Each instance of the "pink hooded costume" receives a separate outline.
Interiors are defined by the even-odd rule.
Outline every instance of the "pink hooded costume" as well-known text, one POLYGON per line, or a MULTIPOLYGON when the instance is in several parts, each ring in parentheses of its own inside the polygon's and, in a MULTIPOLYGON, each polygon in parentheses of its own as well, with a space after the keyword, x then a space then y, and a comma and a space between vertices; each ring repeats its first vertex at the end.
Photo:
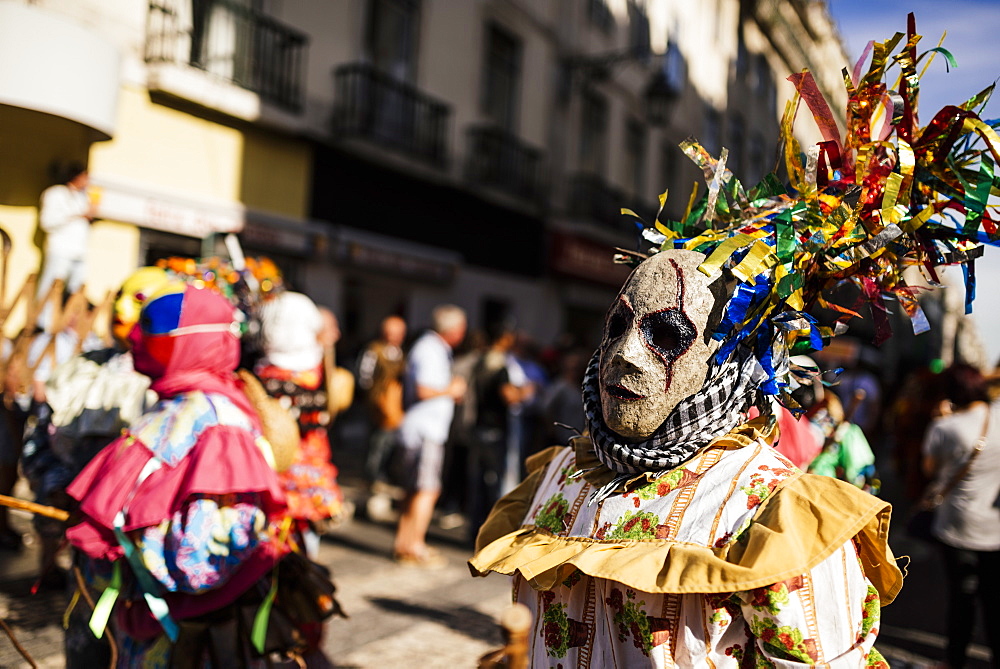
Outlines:
MULTIPOLYGON (((66 532, 71 543, 91 559, 127 565, 114 625, 127 637, 118 665, 156 662, 147 656, 164 631, 174 640, 177 634, 173 621, 194 617, 229 605, 259 582, 274 566, 285 550, 276 542, 273 522, 286 512, 284 492, 269 462, 270 450, 261 436, 259 421, 233 372, 239 360, 239 342, 231 305, 221 296, 208 290, 179 286, 178 291, 155 297, 144 306, 140 323, 132 333, 136 369, 150 376, 160 401, 117 439, 98 454, 69 487, 68 493, 80 501, 81 521, 66 532)), ((158 653, 169 653, 169 644, 160 643, 158 653)))

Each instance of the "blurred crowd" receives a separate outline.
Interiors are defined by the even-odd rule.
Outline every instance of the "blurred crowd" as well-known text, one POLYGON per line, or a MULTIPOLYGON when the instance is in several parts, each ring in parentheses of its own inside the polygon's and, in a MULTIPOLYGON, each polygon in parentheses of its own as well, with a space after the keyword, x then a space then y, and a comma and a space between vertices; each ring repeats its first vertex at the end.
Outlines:
MULTIPOLYGON (((199 657, 270 642, 244 629, 228 641, 209 640, 205 631, 231 608, 273 601, 278 576, 268 584, 263 575, 294 553, 304 559, 287 585, 323 597, 333 586, 314 562, 321 536, 361 512, 373 521, 396 523, 394 558, 402 565, 432 569, 446 563, 426 538, 433 522, 471 546, 494 504, 524 480, 526 458, 587 430, 580 384, 592 352, 568 334, 544 346, 504 318, 474 328, 460 307, 445 303, 424 314, 386 313, 377 332, 361 350, 336 352, 341 335, 336 314, 287 284, 277 266, 266 258, 168 258, 133 273, 104 305, 89 304, 81 291, 83 258, 76 255, 94 210, 85 193, 87 172, 75 169, 43 196, 42 222, 49 234, 45 264, 36 287, 21 292, 26 322, 18 334, 2 340, 3 386, 0 427, 0 495, 11 495, 19 476, 27 481, 40 511, 34 516, 39 560, 35 587, 89 592, 89 610, 74 599, 67 618, 67 666, 106 666, 110 655, 135 663, 165 657, 181 638, 199 657), (108 592, 129 599, 145 612, 130 620, 110 618, 100 602, 108 592), (338 480, 346 455, 359 453, 361 486, 346 497, 338 480), (336 442, 337 419, 365 424, 343 443, 336 442), (171 478, 151 463, 183 464, 184 476, 171 478), (148 460, 128 461, 136 439, 149 448, 148 460), (90 631, 117 630, 119 645, 104 643, 90 631), (122 583, 116 564, 128 561, 133 582, 122 583), (170 606, 160 611, 153 591, 170 593, 170 606), (264 545, 275 546, 273 559, 261 561, 264 545), (130 512, 143 517, 128 525, 130 512)), ((776 449, 801 470, 836 478, 878 496, 885 478, 895 481, 899 502, 934 512, 926 538, 939 547, 949 580, 949 666, 961 667, 978 607, 983 612, 994 653, 1000 645, 1000 626, 983 593, 997 592, 999 530, 990 511, 1000 491, 1000 449, 990 430, 998 376, 962 361, 948 365, 933 357, 888 374, 882 352, 859 339, 844 337, 815 355, 790 358, 796 407, 773 406, 780 437, 776 449)), ((336 612, 331 595, 325 608, 290 620, 290 640, 274 641, 274 651, 317 652, 324 618, 336 612)), ((7 506, 0 506, 0 551, 20 551, 25 538, 12 527, 7 506)))

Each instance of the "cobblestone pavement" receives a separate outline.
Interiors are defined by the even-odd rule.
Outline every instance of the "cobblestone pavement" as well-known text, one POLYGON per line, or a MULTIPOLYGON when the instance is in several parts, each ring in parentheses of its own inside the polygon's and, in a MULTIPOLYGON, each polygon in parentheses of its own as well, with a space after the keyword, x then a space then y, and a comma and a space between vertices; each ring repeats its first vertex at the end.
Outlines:
MULTIPOLYGON (((397 565, 391 558, 392 526, 358 520, 335 531, 321 543, 320 561, 333 569, 339 600, 351 618, 332 620, 327 626, 323 649, 336 667, 361 668, 408 666, 455 669, 475 666, 478 658, 501 644, 497 620, 511 600, 506 579, 495 576, 484 579, 472 579, 465 564, 469 552, 446 540, 447 533, 437 530, 437 546, 450 561, 447 567, 435 571, 397 565)), ((0 613, 41 668, 64 667, 61 621, 67 598, 61 591, 29 595, 35 550, 29 546, 20 555, 0 554, 0 613)), ((943 637, 885 625, 878 646, 895 669, 922 669, 934 663, 921 653, 899 647, 898 640, 907 639, 929 647, 943 647, 943 637)), ((28 667, 5 637, 0 634, 0 669, 28 667)), ((984 649, 974 648, 971 666, 985 666, 984 649)), ((17 522, 27 529, 27 520, 19 517, 17 522)))
MULTIPOLYGON (((497 620, 510 601, 508 581, 500 577, 472 579, 465 563, 469 552, 446 540, 434 543, 449 560, 445 569, 429 570, 397 565, 391 558, 392 525, 357 521, 335 531, 321 543, 319 561, 332 568, 340 602, 351 618, 329 621, 323 649, 336 667, 374 668, 417 665, 429 668, 475 667, 478 657, 501 645, 497 620)), ((19 554, 0 552, 0 616, 10 625, 19 641, 42 668, 60 668, 65 665, 61 621, 68 600, 63 592, 29 593, 36 551, 31 545, 19 554)), ((4 634, 0 633, 0 669, 29 667, 4 634)), ((14 521, 19 528, 28 531, 28 520, 20 516, 14 521)))
MULTIPOLYGON (((449 560, 448 566, 435 571, 397 565, 391 558, 393 525, 358 520, 334 531, 320 544, 320 561, 332 569, 340 600, 350 619, 329 621, 323 647, 335 667, 360 668, 408 666, 455 669, 475 666, 478 658, 501 644, 497 619, 510 602, 508 580, 497 576, 484 579, 472 579, 465 564, 469 552, 460 546, 461 528, 450 530, 432 527, 431 541, 449 560)), ((884 610, 878 647, 894 669, 923 669, 934 665, 943 652, 943 602, 928 596, 939 589, 934 582, 943 578, 932 550, 904 539, 893 541, 896 553, 911 556, 910 575, 897 602, 884 610)), ((37 555, 35 546, 28 545, 21 553, 0 552, 0 618, 4 619, 41 668, 64 668, 61 620, 68 598, 61 591, 29 595, 37 555)), ((29 667, 0 632, 0 669, 29 667)), ((988 667, 989 652, 978 639, 969 652, 969 668, 988 667)), ((27 514, 15 513, 14 524, 30 538, 30 526, 27 514)))

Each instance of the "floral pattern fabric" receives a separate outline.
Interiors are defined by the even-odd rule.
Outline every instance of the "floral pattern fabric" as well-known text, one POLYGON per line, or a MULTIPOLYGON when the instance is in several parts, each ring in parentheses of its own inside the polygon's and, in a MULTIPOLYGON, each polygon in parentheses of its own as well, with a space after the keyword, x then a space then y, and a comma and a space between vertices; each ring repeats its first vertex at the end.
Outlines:
MULTIPOLYGON (((826 663, 832 666, 867 667, 887 666, 873 645, 879 628, 879 596, 863 571, 853 539, 848 541, 815 567, 793 578, 745 592, 702 594, 645 593, 612 580, 593 577, 576 570, 551 590, 536 591, 520 573, 514 575, 514 598, 532 609, 531 667, 777 667, 781 668, 826 663)), ((550 462, 529 508, 524 524, 557 536, 621 543, 617 549, 627 551, 629 542, 669 540, 719 548, 739 539, 764 501, 800 472, 772 448, 759 443, 740 449, 709 448, 669 474, 591 505, 587 502, 593 487, 581 477, 566 476, 575 466, 573 449, 565 449, 550 462)))

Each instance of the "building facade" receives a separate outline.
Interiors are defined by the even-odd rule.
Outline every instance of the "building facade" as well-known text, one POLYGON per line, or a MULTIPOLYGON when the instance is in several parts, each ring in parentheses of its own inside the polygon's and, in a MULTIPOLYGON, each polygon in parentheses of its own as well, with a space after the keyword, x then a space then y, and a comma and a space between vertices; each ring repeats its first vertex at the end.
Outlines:
POLYGON ((628 272, 610 262, 613 247, 636 247, 636 225, 619 211, 626 206, 650 220, 658 208, 657 195, 669 189, 664 216, 681 216, 700 173, 676 145, 693 135, 714 155, 727 148, 729 166, 749 184, 773 169, 780 114, 793 91, 784 77, 809 66, 837 109, 838 77, 847 60, 824 3, 814 0, 449 0, 0 0, 0 36, 44 35, 35 51, 0 50, 0 225, 12 235, 10 287, 38 266, 37 202, 51 164, 85 159, 98 192, 101 220, 93 228, 88 289, 96 300, 137 266, 165 255, 214 253, 220 235, 237 232, 247 253, 265 253, 277 259, 293 285, 340 313, 347 349, 362 343, 386 314, 399 313, 415 326, 426 325, 433 305, 450 301, 467 309, 473 328, 506 318, 545 344, 568 332, 584 345, 596 342, 605 310, 628 272))

